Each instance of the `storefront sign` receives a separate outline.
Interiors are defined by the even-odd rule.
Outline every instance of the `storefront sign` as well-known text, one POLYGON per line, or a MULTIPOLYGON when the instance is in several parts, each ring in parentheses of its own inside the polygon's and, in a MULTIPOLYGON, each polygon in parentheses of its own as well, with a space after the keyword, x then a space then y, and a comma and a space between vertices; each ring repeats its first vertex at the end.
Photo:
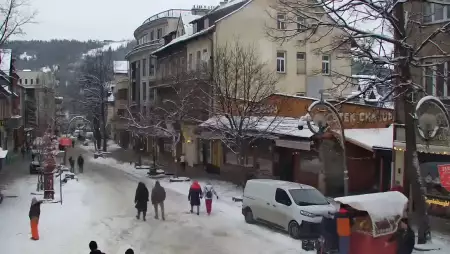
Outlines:
POLYGON ((444 188, 448 191, 450 191, 450 164, 445 164, 441 165, 438 165, 438 168, 441 185, 444 188))
POLYGON ((347 113, 339 113, 339 114, 341 118, 344 123, 353 123, 351 124, 360 123, 365 123, 386 122, 392 122, 393 120, 393 116, 392 112, 367 112, 349 113, 345 112, 347 113))

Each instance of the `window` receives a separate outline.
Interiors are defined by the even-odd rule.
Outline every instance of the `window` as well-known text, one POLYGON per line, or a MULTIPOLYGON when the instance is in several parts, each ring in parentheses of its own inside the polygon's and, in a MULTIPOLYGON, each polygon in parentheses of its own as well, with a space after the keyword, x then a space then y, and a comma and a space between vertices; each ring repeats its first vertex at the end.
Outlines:
POLYGON ((293 203, 292 202, 290 198, 287 193, 283 189, 277 188, 276 190, 275 197, 275 201, 280 204, 287 205, 285 206, 289 206, 293 203))
POLYGON ((209 19, 207 18, 205 18, 204 23, 204 27, 205 29, 209 27, 209 19))
POLYGON ((304 27, 305 23, 305 19, 303 17, 299 16, 297 16, 297 32, 301 32, 304 27))
POLYGON ((150 33, 150 41, 153 41, 154 39, 154 33, 153 29, 150 33))
POLYGON ((200 68, 201 60, 201 51, 197 51, 196 64, 196 66, 197 64, 196 69, 198 69, 200 68))
POLYGON ((188 57, 188 70, 192 70, 193 56, 193 55, 191 52, 188 57))
POLYGON ((19 83, 22 84, 22 79, 19 79, 19 83))
POLYGON ((147 95, 146 90, 147 86, 146 82, 143 82, 142 85, 142 96, 144 101, 147 100, 147 95))
POLYGON ((277 29, 284 30, 286 29, 285 16, 285 14, 284 13, 281 13, 277 14, 277 29))
POLYGON ((203 56, 202 54, 203 59, 203 63, 205 68, 207 67, 208 63, 208 56, 207 51, 208 53, 207 49, 203 49, 203 56))
POLYGON ((277 69, 276 69, 278 73, 285 73, 286 62, 285 58, 286 54, 285 52, 277 52, 277 69))
POLYGON ((156 59, 154 57, 150 56, 149 61, 149 76, 154 76, 155 74, 155 69, 156 59))
POLYGON ((27 79, 25 79, 25 84, 27 84, 27 79))
POLYGON ((296 53, 297 65, 297 74, 305 74, 306 72, 306 56, 305 52, 298 52, 296 53))
POLYGON ((161 39, 162 37, 162 28, 158 28, 157 31, 157 39, 161 39))
POLYGON ((117 112, 117 116, 118 116, 122 117, 125 116, 125 109, 118 109, 117 112))
POLYGON ((193 33, 199 32, 197 30, 197 24, 196 21, 193 25, 193 33))
POLYGON ((146 76, 147 67, 146 64, 146 59, 142 59, 142 75, 145 76, 146 76))
MULTIPOLYGON (((447 78, 450 77, 449 68, 449 62, 441 64, 427 67, 424 68, 424 79, 423 81, 425 85, 425 91, 427 95, 432 95, 438 97, 448 97, 450 90, 450 80, 447 78)), ((432 62, 426 62, 425 65, 432 65, 432 62)))
POLYGON ((322 74, 324 74, 329 75, 330 73, 330 57, 329 55, 326 55, 322 56, 322 74))
POLYGON ((30 79, 30 84, 33 85, 33 79, 30 79))
MULTIPOLYGON (((423 20, 425 23, 430 22, 436 22, 445 21, 450 19, 450 6, 433 3, 430 3, 426 2, 424 8, 423 20)), ((450 2, 449 0, 444 0, 444 2, 450 2)))
POLYGON ((36 78, 36 83, 38 86, 39 82, 39 78, 36 78))
POLYGON ((326 198, 321 192, 316 189, 290 189, 289 192, 294 202, 295 203, 300 206, 321 205, 325 205, 329 204, 329 203, 326 198))
POLYGON ((156 102, 158 98, 157 93, 157 89, 152 89, 152 96, 154 101, 156 102))

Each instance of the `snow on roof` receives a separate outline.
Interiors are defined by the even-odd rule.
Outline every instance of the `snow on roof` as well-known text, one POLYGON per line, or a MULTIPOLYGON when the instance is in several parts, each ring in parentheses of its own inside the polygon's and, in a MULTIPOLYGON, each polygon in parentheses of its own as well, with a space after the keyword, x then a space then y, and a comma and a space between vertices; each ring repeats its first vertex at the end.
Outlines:
POLYGON ((10 49, 0 49, 0 70, 4 72, 5 74, 9 75, 10 73, 11 64, 12 54, 12 50, 10 49))
POLYGON ((46 67, 42 67, 41 70, 42 72, 46 73, 51 72, 51 68, 48 66, 44 66, 46 67))
POLYGON ((402 216, 405 208, 408 201, 408 198, 401 193, 396 191, 389 191, 387 192, 381 192, 377 193, 360 195, 348 196, 336 198, 334 200, 340 203, 348 205, 355 209, 368 212, 373 222, 374 221, 379 221, 397 216, 402 216))
POLYGON ((128 68, 129 70, 128 61, 114 61, 113 64, 114 73, 119 74, 128 74, 128 68))
MULTIPOLYGON (((286 117, 277 117, 271 116, 261 117, 251 116, 244 119, 242 130, 252 132, 265 132, 273 134, 292 136, 305 138, 309 138, 314 135, 309 129, 305 128, 301 130, 297 129, 299 125, 307 125, 301 120, 296 118, 286 117)), ((228 131, 229 132, 236 128, 230 127, 230 123, 228 119, 224 116, 215 116, 217 117, 212 117, 200 124, 200 127, 210 127, 215 129, 228 131)), ((238 125, 240 116, 235 116, 235 121, 238 125)))
POLYGON ((177 44, 177 43, 185 41, 207 33, 212 30, 215 26, 214 24, 213 26, 193 34, 189 35, 187 33, 181 36, 174 39, 169 43, 163 46, 152 52, 152 54, 154 54, 162 51, 170 46, 177 44))
POLYGON ((347 129, 344 131, 346 140, 351 143, 355 144, 371 151, 375 148, 393 149, 393 134, 394 130, 392 124, 387 128, 380 128, 358 129, 347 129))
POLYGON ((21 60, 25 60, 28 61, 32 59, 36 59, 36 55, 28 55, 27 52, 23 52, 19 57, 21 60))
POLYGON ((109 43, 106 44, 102 47, 89 50, 88 52, 83 54, 83 57, 88 56, 94 56, 99 53, 101 52, 105 52, 109 50, 110 47, 112 51, 116 51, 118 49, 122 47, 126 47, 127 45, 130 41, 128 40, 124 40, 122 41, 116 41, 109 43))
POLYGON ((12 93, 10 90, 8 85, 2 85, 2 87, 10 96, 12 93))
POLYGON ((186 13, 182 13, 181 15, 181 19, 183 23, 185 29, 185 33, 189 35, 191 35, 194 33, 193 28, 193 24, 191 24, 191 22, 203 16, 199 15, 193 15, 192 13, 188 12, 186 13))

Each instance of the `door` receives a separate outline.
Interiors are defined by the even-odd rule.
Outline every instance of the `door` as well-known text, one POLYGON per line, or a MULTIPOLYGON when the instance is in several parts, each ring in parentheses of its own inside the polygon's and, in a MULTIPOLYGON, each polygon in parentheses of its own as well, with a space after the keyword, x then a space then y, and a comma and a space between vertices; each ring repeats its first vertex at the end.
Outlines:
POLYGON ((270 222, 271 222, 283 228, 283 229, 287 229, 288 225, 292 218, 291 213, 293 203, 286 191, 280 188, 277 188, 275 194, 273 202, 270 204, 269 209, 270 222))

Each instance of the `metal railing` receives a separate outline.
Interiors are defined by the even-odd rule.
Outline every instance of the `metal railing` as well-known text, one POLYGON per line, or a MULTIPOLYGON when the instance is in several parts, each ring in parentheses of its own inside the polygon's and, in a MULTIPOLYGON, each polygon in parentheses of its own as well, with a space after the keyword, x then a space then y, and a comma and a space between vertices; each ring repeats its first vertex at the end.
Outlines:
POLYGON ((143 22, 143 24, 145 24, 149 22, 151 22, 158 19, 171 17, 176 18, 178 18, 182 13, 187 12, 191 12, 191 10, 181 9, 171 9, 159 13, 152 16, 143 22))

